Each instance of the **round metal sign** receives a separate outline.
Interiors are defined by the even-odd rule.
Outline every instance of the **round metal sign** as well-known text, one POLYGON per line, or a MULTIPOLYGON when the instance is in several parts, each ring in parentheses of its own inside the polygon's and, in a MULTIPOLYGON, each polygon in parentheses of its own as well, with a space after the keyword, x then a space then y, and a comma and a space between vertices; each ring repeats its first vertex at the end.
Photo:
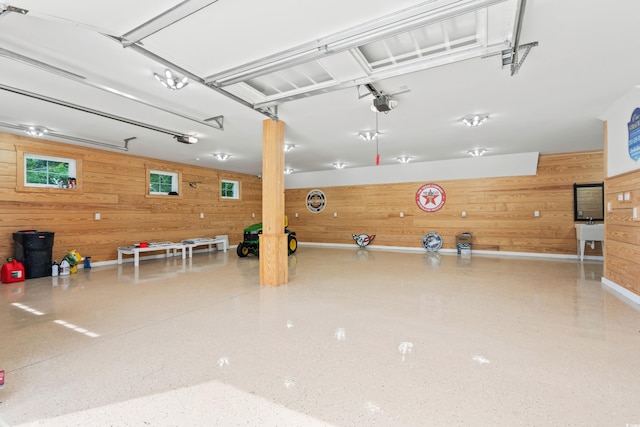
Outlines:
POLYGON ((318 213, 322 211, 326 204, 326 198, 323 192, 316 189, 311 191, 307 194, 306 201, 307 208, 310 212, 314 213, 318 213))
POLYGON ((441 249, 442 245, 442 238, 438 233, 434 232, 429 232, 424 235, 422 241, 423 247, 429 252, 435 252, 441 249))
POLYGON ((446 194, 443 188, 436 184, 424 184, 417 192, 415 197, 416 203, 420 209, 426 212, 434 212, 439 210, 444 206, 446 199, 446 194))

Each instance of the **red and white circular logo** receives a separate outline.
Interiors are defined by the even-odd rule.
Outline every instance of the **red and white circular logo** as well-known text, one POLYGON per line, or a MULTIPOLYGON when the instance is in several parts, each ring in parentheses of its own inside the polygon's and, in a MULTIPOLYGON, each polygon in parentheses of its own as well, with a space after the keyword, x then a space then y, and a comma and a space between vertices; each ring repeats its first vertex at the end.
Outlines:
POLYGON ((421 209, 426 212, 434 212, 440 210, 444 206, 446 199, 446 195, 444 189, 438 185, 434 184, 425 184, 416 192, 416 202, 418 206, 421 209))

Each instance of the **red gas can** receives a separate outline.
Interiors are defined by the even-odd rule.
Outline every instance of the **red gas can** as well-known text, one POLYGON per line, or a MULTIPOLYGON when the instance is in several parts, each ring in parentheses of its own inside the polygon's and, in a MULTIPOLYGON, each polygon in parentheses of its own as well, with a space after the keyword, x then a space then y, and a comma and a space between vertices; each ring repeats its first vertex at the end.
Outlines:
POLYGON ((3 283, 10 283, 17 282, 25 280, 25 272, 24 267, 22 263, 12 258, 8 258, 7 263, 3 264, 0 273, 0 281, 3 283))

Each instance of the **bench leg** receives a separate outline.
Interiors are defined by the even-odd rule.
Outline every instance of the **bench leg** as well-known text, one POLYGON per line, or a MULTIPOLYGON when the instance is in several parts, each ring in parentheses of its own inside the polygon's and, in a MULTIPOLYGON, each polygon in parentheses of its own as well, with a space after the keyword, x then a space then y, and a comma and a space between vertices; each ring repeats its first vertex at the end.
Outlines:
POLYGON ((118 259, 117 264, 122 264, 122 254, 119 250, 118 252, 118 259))
POLYGON ((139 266, 139 253, 140 252, 136 251, 134 253, 134 266, 137 267, 139 266))

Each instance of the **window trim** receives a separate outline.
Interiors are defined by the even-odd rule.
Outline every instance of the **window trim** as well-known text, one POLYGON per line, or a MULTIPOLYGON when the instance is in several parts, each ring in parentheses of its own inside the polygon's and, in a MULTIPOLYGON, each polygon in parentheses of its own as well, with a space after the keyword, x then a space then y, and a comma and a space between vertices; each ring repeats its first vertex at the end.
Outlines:
POLYGON ((83 159, 66 152, 58 150, 36 149, 31 149, 27 151, 20 149, 16 149, 16 192, 50 193, 71 192, 83 193, 83 159), (30 185, 26 185, 26 171, 25 162, 28 157, 42 158, 63 161, 67 160, 75 162, 76 188, 63 188, 46 186, 30 185))
POLYGON ((182 171, 174 169, 169 169, 165 167, 158 167, 155 165, 146 164, 145 167, 145 198, 164 198, 169 197, 178 198, 182 198, 182 171), (153 173, 157 173, 161 174, 172 175, 176 177, 175 182, 172 182, 172 188, 179 194, 175 195, 171 195, 167 193, 152 193, 150 186, 151 181, 149 176, 153 173))
POLYGON ((241 184, 239 180, 225 179, 220 179, 220 199, 223 200, 241 200, 241 184), (225 183, 230 183, 234 184, 235 192, 235 197, 223 196, 222 191, 222 185, 225 183))

